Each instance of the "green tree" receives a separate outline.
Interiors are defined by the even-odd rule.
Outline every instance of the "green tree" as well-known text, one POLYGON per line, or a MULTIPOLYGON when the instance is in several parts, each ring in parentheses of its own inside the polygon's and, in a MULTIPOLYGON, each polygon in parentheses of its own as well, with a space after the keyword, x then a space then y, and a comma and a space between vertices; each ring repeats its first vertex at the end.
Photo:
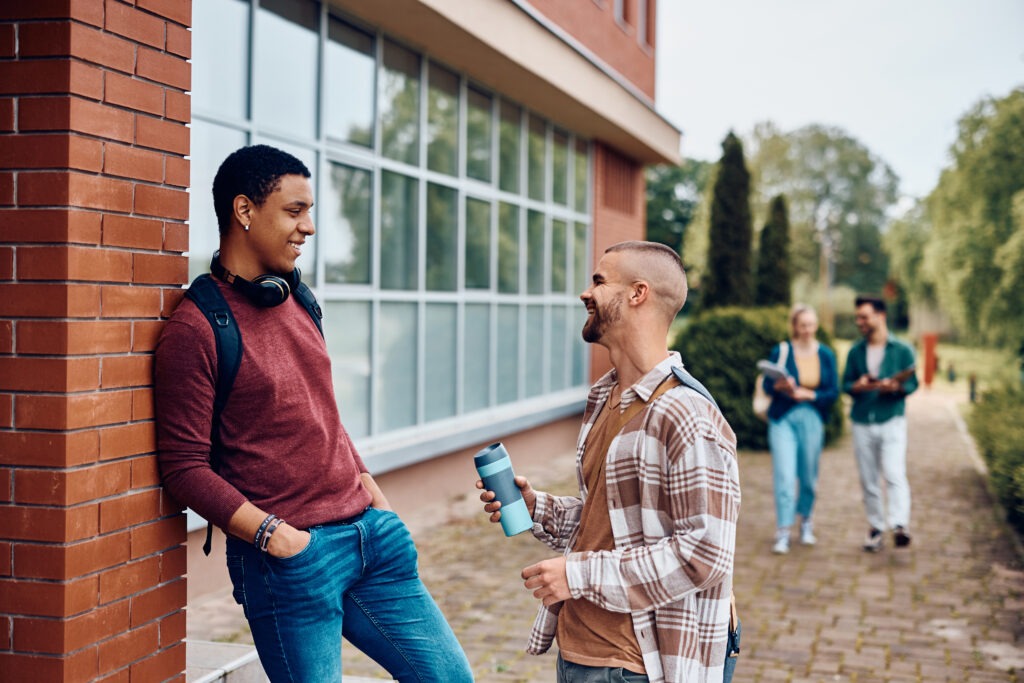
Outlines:
POLYGON ((790 244, 788 212, 785 197, 778 195, 772 199, 768 220, 760 234, 755 287, 755 303, 760 306, 791 305, 791 280, 789 266, 789 248, 790 244))
POLYGON ((938 184, 926 201, 931 227, 928 242, 924 250, 924 268, 935 287, 939 302, 966 338, 1018 348, 1024 336, 1024 306, 1019 288, 1024 281, 1024 233, 1024 88, 1017 88, 1004 98, 982 100, 960 120, 958 137, 951 149, 952 165, 943 171, 938 184))
POLYGON ((647 239, 668 245, 682 255, 687 229, 692 222, 705 189, 713 165, 705 161, 686 159, 680 166, 662 165, 649 167, 646 171, 646 223, 647 239))
POLYGON ((701 305, 706 308, 734 305, 747 306, 752 305, 751 264, 752 227, 749 197, 750 191, 750 174, 745 164, 742 143, 731 131, 722 142, 723 153, 717 169, 710 209, 708 264, 701 294, 701 305))
POLYGON ((751 137, 750 167, 756 193, 751 201, 758 217, 767 212, 771 198, 780 194, 786 195, 791 229, 791 277, 803 275, 815 281, 821 271, 821 250, 825 249, 831 283, 847 285, 858 291, 880 291, 885 284, 889 269, 881 238, 889 210, 897 198, 898 180, 891 168, 861 143, 838 128, 812 125, 785 134, 770 122, 756 125, 751 137))

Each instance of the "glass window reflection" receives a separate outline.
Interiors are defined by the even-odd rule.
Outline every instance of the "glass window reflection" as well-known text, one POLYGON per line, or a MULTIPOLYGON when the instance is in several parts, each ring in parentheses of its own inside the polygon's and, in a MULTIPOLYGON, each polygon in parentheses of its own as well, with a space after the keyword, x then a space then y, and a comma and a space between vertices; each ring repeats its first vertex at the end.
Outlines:
POLYGON ((427 138, 427 165, 429 169, 450 175, 456 175, 458 170, 459 77, 455 74, 432 63, 429 67, 428 79, 427 138))
POLYGON ((418 182, 413 178, 384 170, 381 175, 381 288, 396 290, 413 290, 418 288, 418 182))
POLYGON ((551 274, 551 292, 556 293, 567 293, 567 226, 565 221, 552 219, 551 274))
POLYGON ((351 437, 358 438, 370 434, 371 356, 370 352, 371 328, 371 306, 370 302, 350 301, 329 301, 324 303, 324 331, 331 360, 332 377, 341 418, 351 437))
POLYGON ((369 284, 371 273, 372 235, 372 174, 367 170, 331 163, 327 195, 321 203, 318 230, 324 252, 325 280, 330 283, 369 284))
POLYGON ((519 257, 520 253, 519 240, 520 209, 515 205, 503 202, 499 206, 498 280, 498 290, 502 293, 519 293, 519 257))
POLYGON ((375 71, 374 37, 332 16, 330 19, 325 54, 326 86, 324 92, 326 115, 325 127, 327 135, 347 142, 367 147, 373 147, 375 71))
POLYGON ((505 192, 520 193, 520 169, 521 109, 502 100, 500 110, 499 139, 499 188, 505 192))
POLYGON ((465 213, 465 287, 469 289, 490 289, 491 255, 490 247, 491 241, 491 204, 485 201, 467 197, 465 213))
POLYGON ((254 117, 259 120, 262 126, 312 139, 317 138, 317 108, 319 33, 319 5, 311 0, 263 0, 257 13, 255 43, 260 47, 254 51, 254 60, 258 81, 254 90, 254 117))
POLYGON ((488 407, 490 403, 490 361, 491 357, 490 342, 490 304, 466 304, 465 310, 463 369, 463 412, 470 412, 488 407))
POLYGON ((530 115, 528 133, 528 196, 532 199, 541 201, 545 200, 547 182, 546 171, 546 125, 543 119, 534 115, 530 115))
POLYGON ((457 309, 455 304, 426 304, 424 338, 425 345, 424 386, 429 399, 424 401, 424 420, 429 421, 455 416, 456 408, 456 391, 457 381, 456 354, 458 346, 456 321, 457 309))
POLYGON ((457 192, 453 188, 431 183, 427 187, 427 198, 426 289, 434 291, 455 291, 457 283, 457 192))
POLYGON ((377 376, 377 397, 375 412, 379 433, 414 425, 417 421, 417 354, 410 351, 410 342, 417 336, 417 307, 416 303, 396 302, 384 302, 380 304, 379 343, 376 362, 377 376))
POLYGON ((467 126, 466 175, 471 178, 487 182, 491 181, 492 149, 492 98, 487 94, 473 87, 468 87, 467 92, 467 126))
POLYGON ((420 58, 418 54, 389 41, 384 41, 383 64, 380 88, 381 126, 381 151, 386 157, 410 164, 418 164, 419 150, 420 58))
POLYGON ((531 210, 528 212, 527 227, 527 293, 532 294, 543 294, 545 290, 545 246, 545 215, 538 211, 531 210))
POLYGON ((193 4, 192 54, 193 64, 216 66, 215 68, 194 68, 192 72, 192 102, 194 109, 232 118, 242 119, 248 116, 249 80, 249 26, 250 4, 239 0, 206 0, 193 4))
POLYGON ((509 403, 519 399, 519 367, 520 363, 519 348, 519 307, 515 305, 499 305, 498 310, 497 355, 498 360, 497 367, 497 398, 499 403, 509 403))
POLYGON ((574 154, 574 206, 576 211, 582 213, 589 213, 588 181, 589 157, 587 142, 577 139, 574 154))
POLYGON ((561 205, 568 205, 568 135, 561 131, 556 130, 552 137, 552 201, 561 205))

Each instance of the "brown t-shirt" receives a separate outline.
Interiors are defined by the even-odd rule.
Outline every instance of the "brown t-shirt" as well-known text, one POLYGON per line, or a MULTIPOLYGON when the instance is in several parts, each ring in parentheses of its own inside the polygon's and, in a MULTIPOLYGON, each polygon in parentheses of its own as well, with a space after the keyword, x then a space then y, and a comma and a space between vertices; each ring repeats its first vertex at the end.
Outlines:
MULTIPOLYGON (((559 613, 556 635, 561 655, 567 661, 586 666, 621 667, 637 673, 646 673, 641 650, 633 628, 633 621, 630 613, 609 612, 584 598, 566 600, 559 613)), ((614 549, 615 545, 608 511, 605 463, 608 447, 621 428, 619 410, 606 404, 587 438, 583 456, 583 472, 588 494, 579 519, 579 533, 573 547, 574 552, 614 549)))

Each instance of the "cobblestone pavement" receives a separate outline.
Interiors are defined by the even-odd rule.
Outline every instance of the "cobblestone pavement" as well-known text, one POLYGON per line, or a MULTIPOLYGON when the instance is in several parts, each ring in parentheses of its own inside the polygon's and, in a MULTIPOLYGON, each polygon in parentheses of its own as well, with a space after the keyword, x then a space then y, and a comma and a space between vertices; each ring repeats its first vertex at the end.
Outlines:
MULTIPOLYGON (((739 529, 735 590, 744 627, 741 657, 735 682, 907 682, 968 681, 981 683, 1024 681, 1024 574, 1019 544, 999 520, 978 471, 972 445, 958 417, 960 396, 924 389, 910 398, 908 468, 913 497, 912 546, 895 550, 889 537, 884 551, 871 555, 859 549, 866 527, 849 436, 844 437, 822 455, 816 518, 817 547, 794 546, 789 556, 775 556, 770 553, 774 524, 769 455, 763 452, 741 453, 742 508, 739 529)), ((518 579, 521 568, 551 554, 527 534, 507 539, 484 518, 474 493, 447 503, 440 515, 447 522, 423 529, 411 522, 420 552, 421 573, 466 650, 479 682, 553 682, 555 656, 531 657, 522 651, 537 605, 518 579)), ((240 610, 228 594, 189 607, 189 637, 248 641, 240 610)), ((571 453, 552 461, 546 472, 525 472, 535 486, 562 493, 574 491, 571 453)), ((346 674, 387 678, 377 665, 346 644, 343 653, 346 674)))

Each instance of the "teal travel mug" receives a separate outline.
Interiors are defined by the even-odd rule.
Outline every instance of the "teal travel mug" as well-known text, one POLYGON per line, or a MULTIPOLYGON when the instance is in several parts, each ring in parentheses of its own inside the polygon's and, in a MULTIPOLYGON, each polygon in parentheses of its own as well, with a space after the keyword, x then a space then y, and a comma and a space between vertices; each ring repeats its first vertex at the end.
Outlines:
POLYGON ((497 500, 501 502, 500 515, 500 522, 506 536, 512 536, 532 529, 533 523, 529 511, 518 487, 515 483, 510 457, 502 443, 498 442, 490 445, 477 453, 474 458, 475 466, 486 490, 494 492, 497 500))

